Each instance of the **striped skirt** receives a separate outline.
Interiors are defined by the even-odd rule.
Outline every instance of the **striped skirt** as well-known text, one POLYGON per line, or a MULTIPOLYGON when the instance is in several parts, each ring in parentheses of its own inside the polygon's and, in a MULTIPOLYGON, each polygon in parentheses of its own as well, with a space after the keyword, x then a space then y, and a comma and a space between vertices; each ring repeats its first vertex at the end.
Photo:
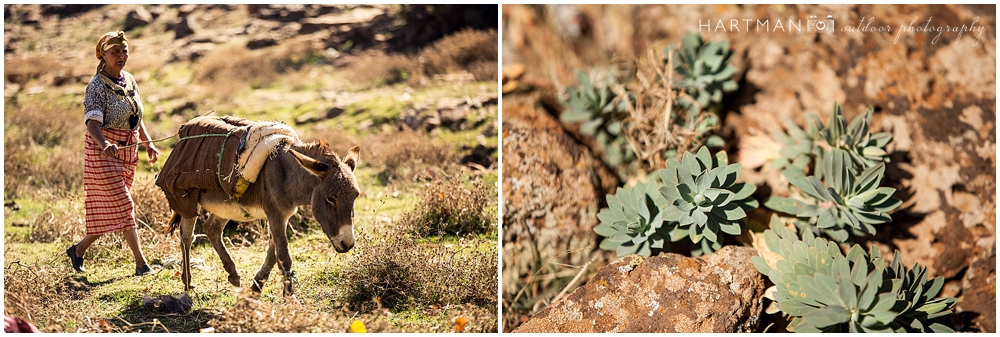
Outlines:
MULTIPOLYGON (((85 132, 84 186, 85 196, 85 218, 87 235, 98 235, 122 230, 135 227, 134 206, 130 193, 138 161, 138 147, 119 149, 114 157, 105 157, 101 155, 102 149, 91 137, 89 133, 85 132)), ((138 140, 138 132, 134 130, 122 129, 102 129, 103 136, 110 142, 118 143, 120 148, 123 144, 135 144, 138 140)))

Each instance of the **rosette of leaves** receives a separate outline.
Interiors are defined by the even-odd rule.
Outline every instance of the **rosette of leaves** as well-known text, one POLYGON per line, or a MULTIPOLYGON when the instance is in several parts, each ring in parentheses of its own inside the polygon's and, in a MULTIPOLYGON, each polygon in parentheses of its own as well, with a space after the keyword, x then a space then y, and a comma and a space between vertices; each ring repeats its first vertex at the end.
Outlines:
POLYGON ((838 245, 807 233, 801 241, 789 228, 772 225, 771 229, 764 232, 764 240, 769 250, 781 257, 769 264, 758 255, 752 258, 753 265, 774 283, 773 298, 783 312, 794 318, 787 327, 788 331, 801 332, 955 332, 934 319, 950 314, 956 298, 936 298, 944 283, 942 276, 927 281, 927 269, 916 265, 910 270, 906 270, 899 261, 900 252, 896 252, 894 260, 887 269, 878 247, 872 246, 870 254, 866 254, 860 245, 854 245, 845 257, 838 245))
POLYGON ((710 104, 714 104, 717 108, 721 103, 724 94, 738 90, 738 84, 732 78, 736 72, 736 67, 728 62, 732 52, 729 48, 729 41, 705 42, 699 34, 688 31, 683 39, 681 49, 668 46, 665 52, 674 54, 674 70, 682 77, 674 83, 675 87, 683 90, 695 100, 693 101, 681 99, 678 103, 692 111, 706 110, 710 108, 710 104))
POLYGON ((619 257, 631 254, 650 256, 655 252, 663 251, 666 236, 663 230, 663 213, 658 205, 664 204, 665 200, 659 195, 658 188, 662 185, 654 181, 647 183, 638 183, 634 186, 619 187, 615 194, 607 195, 608 207, 601 209, 597 216, 602 223, 595 227, 594 231, 605 238, 600 245, 600 249, 611 250, 616 250, 619 257))
POLYGON ((890 132, 870 133, 870 121, 874 110, 870 109, 865 113, 857 116, 848 124, 840 105, 835 103, 828 124, 824 127, 817 115, 810 112, 805 115, 806 128, 802 129, 787 117, 784 122, 784 131, 775 127, 770 130, 772 137, 783 145, 778 158, 768 164, 768 168, 779 170, 794 168, 804 172, 811 172, 822 179, 825 173, 821 168, 824 164, 825 153, 837 148, 848 155, 847 160, 850 169, 856 174, 870 167, 890 161, 885 148, 892 139, 890 132))
MULTIPOLYGON (((788 168, 795 168, 804 172, 810 169, 813 154, 818 152, 816 141, 807 132, 794 123, 791 119, 786 117, 784 121, 784 126, 787 133, 776 127, 770 130, 770 135, 782 145, 782 147, 778 154, 778 158, 768 163, 766 168, 779 171, 788 168)), ((815 114, 810 113, 806 115, 807 125, 815 125, 811 121, 819 122, 815 114)))
POLYGON ((750 197, 757 188, 751 184, 736 182, 741 164, 728 164, 728 157, 724 151, 720 151, 714 156, 710 155, 707 147, 701 147, 696 154, 684 153, 682 160, 672 159, 667 161, 666 168, 658 171, 664 185, 658 190, 668 203, 663 211, 663 220, 667 221, 667 232, 670 240, 676 242, 686 238, 696 245, 691 255, 700 255, 710 253, 721 248, 722 241, 719 232, 731 235, 740 235, 746 225, 744 219, 748 211, 758 207, 758 202, 750 197))
POLYGON ((592 83, 589 77, 582 71, 577 71, 578 87, 566 87, 566 98, 564 102, 568 107, 560 117, 563 122, 581 122, 580 131, 583 135, 595 137, 604 154, 604 161, 612 167, 616 167, 627 161, 631 161, 635 157, 622 133, 621 115, 627 108, 628 100, 615 100, 616 95, 611 91, 610 87, 614 82, 614 76, 607 76, 599 83, 592 83))
POLYGON ((816 176, 806 177, 802 172, 795 169, 787 169, 782 172, 790 183, 803 193, 805 200, 773 196, 765 201, 765 206, 773 210, 800 218, 798 224, 814 234, 826 236, 838 242, 847 241, 849 233, 858 236, 874 235, 876 231, 874 226, 891 221, 891 217, 888 212, 898 207, 902 201, 892 196, 896 189, 888 187, 880 187, 884 174, 885 166, 881 164, 867 168, 858 175, 848 168, 848 154, 838 149, 825 152, 825 158, 822 170, 825 174, 825 181, 816 176))
POLYGON ((817 168, 824 166, 827 157, 826 153, 836 149, 848 154, 844 158, 844 164, 855 173, 859 173, 865 169, 881 164, 889 162, 888 153, 884 150, 892 138, 890 133, 886 132, 872 134, 868 131, 873 109, 869 108, 865 113, 857 116, 848 124, 840 104, 835 102, 827 127, 821 129, 817 118, 812 118, 808 124, 808 133, 812 138, 825 144, 815 147, 816 170, 818 175, 821 179, 824 173, 817 168))

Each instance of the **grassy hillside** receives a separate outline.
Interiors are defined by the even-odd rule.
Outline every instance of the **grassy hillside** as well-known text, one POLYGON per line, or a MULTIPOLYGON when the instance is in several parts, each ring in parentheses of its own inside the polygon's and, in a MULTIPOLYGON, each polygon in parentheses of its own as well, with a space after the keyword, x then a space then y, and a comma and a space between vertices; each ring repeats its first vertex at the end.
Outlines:
MULTIPOLYGON (((332 43, 338 32, 392 32, 401 37, 411 27, 414 8, 403 6, 292 6, 260 9, 255 6, 104 6, 68 14, 39 5, 5 5, 4 176, 4 269, 5 314, 22 317, 50 332, 200 332, 342 332, 358 320, 370 331, 497 331, 497 169, 497 75, 496 30, 459 30, 407 53, 394 51, 392 36, 384 44, 364 45, 362 40, 332 43), (97 64, 92 55, 97 36, 122 27, 131 11, 152 12, 150 23, 128 30, 131 56, 125 69, 137 77, 145 109, 144 120, 154 139, 169 137, 188 119, 208 113, 286 122, 306 141, 326 139, 339 155, 354 145, 361 145, 361 164, 355 173, 362 191, 355 205, 357 245, 348 253, 337 255, 305 207, 289 222, 290 250, 299 281, 296 300, 282 298, 279 273, 274 272, 259 297, 228 284, 217 255, 205 239, 195 239, 192 306, 188 312, 168 313, 146 305, 151 299, 181 294, 179 239, 163 234, 169 211, 164 195, 152 182, 177 138, 158 143, 160 162, 148 164, 143 150, 133 192, 142 247, 157 272, 152 276, 132 277, 133 261, 120 235, 105 235, 86 252, 86 273, 74 273, 63 251, 85 235, 82 180, 84 127, 82 121, 83 92, 97 64), (382 16, 311 33, 301 30, 303 20, 269 13, 297 13, 301 11, 339 17, 378 10, 382 16), (195 23, 195 34, 177 39, 176 28, 181 19, 195 23), (259 48, 250 42, 270 39, 274 45, 259 48), (478 146, 490 154, 472 156, 478 146)), ((263 221, 228 225, 226 241, 244 281, 249 280, 262 262, 268 239, 263 221)))

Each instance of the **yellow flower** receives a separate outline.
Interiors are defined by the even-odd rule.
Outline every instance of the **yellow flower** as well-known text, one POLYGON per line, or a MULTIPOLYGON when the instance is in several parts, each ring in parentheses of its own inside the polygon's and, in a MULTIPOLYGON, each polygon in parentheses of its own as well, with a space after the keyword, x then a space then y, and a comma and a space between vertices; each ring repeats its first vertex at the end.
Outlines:
POLYGON ((358 320, 354 320, 351 324, 350 327, 350 331, 356 333, 367 333, 365 326, 362 321, 358 320))

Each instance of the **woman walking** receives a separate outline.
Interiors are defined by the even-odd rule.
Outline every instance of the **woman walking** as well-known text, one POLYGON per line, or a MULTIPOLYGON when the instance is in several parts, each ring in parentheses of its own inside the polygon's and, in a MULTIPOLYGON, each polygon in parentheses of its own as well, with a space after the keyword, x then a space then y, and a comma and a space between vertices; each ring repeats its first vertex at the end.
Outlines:
MULTIPOLYGON (((128 42, 123 31, 105 33, 97 43, 95 55, 100 61, 95 75, 88 85, 84 102, 85 124, 86 124, 84 174, 86 237, 66 250, 73 267, 78 272, 84 272, 83 257, 87 248, 103 234, 121 232, 135 259, 136 275, 144 275, 152 272, 146 261, 139 243, 134 216, 134 204, 130 192, 138 160, 138 146, 122 148, 139 142, 151 140, 142 121, 143 108, 134 76, 123 70, 129 57, 128 42)), ((149 163, 154 163, 160 151, 150 142, 145 144, 149 163)))

